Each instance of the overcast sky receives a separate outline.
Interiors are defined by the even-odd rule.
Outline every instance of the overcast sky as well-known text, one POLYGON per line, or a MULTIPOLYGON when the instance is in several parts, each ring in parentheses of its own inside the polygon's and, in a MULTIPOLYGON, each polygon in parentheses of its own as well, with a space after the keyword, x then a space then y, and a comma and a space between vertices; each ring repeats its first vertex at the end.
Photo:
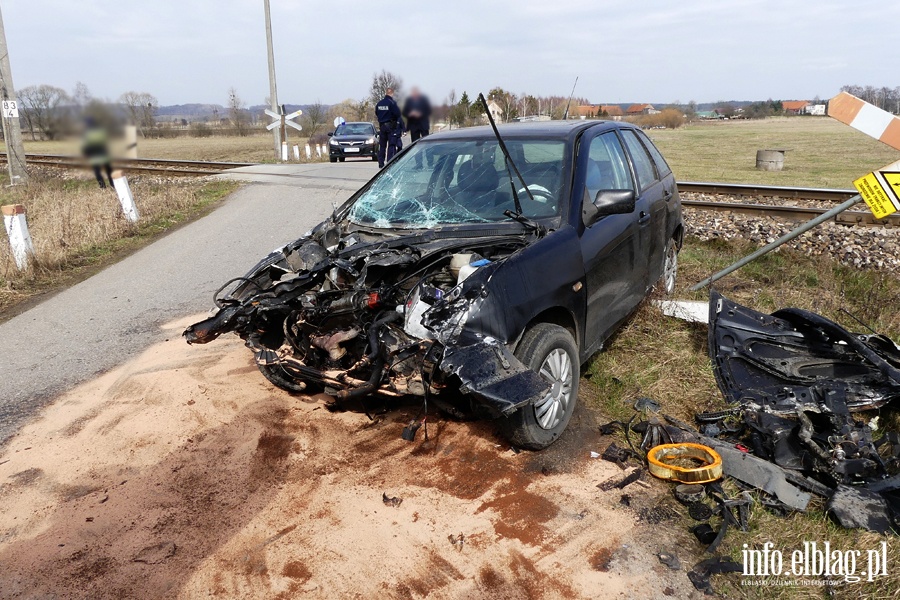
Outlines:
MULTIPOLYGON (((845 83, 900 86, 898 28, 900 1, 691 0, 683 3, 672 0, 528 0, 368 1, 272 0, 279 101, 288 103, 333 102, 365 96, 373 73, 385 68, 401 76, 407 86, 417 83, 438 102, 452 89, 472 95, 498 85, 516 93, 568 95, 576 75, 580 77, 576 93, 595 103, 695 101, 734 99, 808 99, 833 96, 845 83)), ((162 105, 195 102, 226 103, 228 89, 233 85, 249 104, 260 104, 268 94, 263 0, 0 0, 16 86, 47 83, 71 90, 77 81, 84 81, 96 97, 114 99, 127 89, 154 93, 162 105)))

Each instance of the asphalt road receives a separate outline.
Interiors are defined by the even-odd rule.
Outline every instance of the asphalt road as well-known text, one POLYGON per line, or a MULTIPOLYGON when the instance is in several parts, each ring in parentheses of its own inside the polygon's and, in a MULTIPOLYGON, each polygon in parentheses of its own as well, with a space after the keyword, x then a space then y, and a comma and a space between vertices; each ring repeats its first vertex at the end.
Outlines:
POLYGON ((246 168, 248 172, 225 177, 256 181, 230 196, 213 213, 172 233, 84 281, 0 325, 0 445, 4 444, 17 429, 61 392, 129 359, 150 345, 165 339, 160 325, 182 316, 208 311, 212 306, 212 294, 226 280, 243 274, 271 250, 301 235, 329 214, 378 170, 374 163, 347 163, 340 164, 280 166, 274 165, 246 168))

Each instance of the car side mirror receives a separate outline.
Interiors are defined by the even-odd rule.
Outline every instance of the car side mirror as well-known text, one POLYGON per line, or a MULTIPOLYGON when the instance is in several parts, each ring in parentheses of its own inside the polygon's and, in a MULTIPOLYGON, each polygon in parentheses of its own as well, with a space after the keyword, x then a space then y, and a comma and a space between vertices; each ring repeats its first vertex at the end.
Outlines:
POLYGON ((583 205, 583 220, 586 226, 590 226, 605 216, 616 214, 627 214, 635 211, 636 196, 634 190, 600 190, 594 199, 590 201, 586 190, 583 205))
POLYGON ((332 132, 328 132, 327 135, 329 137, 331 137, 335 134, 332 132))

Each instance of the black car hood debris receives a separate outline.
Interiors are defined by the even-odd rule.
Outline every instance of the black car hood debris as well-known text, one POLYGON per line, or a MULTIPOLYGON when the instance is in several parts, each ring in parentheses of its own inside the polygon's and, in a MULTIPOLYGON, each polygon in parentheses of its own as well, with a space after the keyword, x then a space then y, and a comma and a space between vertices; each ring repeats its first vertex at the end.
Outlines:
POLYGON ((728 402, 777 414, 795 414, 799 411, 839 414, 877 408, 900 396, 900 349, 884 336, 854 334, 822 316, 800 309, 786 309, 767 315, 736 304, 713 291, 710 296, 709 350, 718 384, 728 402))
POLYGON ((842 525, 886 532, 897 525, 900 514, 900 433, 879 430, 873 415, 858 419, 853 414, 880 407, 900 397, 900 348, 884 336, 855 334, 819 315, 799 309, 785 309, 766 316, 712 292, 710 296, 709 352, 718 386, 733 409, 696 415, 701 431, 685 432, 686 424, 673 437, 711 445, 722 453, 726 474, 767 492, 791 509, 803 510, 809 498, 808 492, 828 498, 828 509, 842 525))

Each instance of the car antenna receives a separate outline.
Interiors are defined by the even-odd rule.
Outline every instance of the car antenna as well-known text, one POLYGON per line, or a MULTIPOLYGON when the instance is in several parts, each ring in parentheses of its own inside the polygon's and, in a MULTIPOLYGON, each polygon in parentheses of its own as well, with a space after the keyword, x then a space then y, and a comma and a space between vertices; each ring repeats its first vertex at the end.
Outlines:
POLYGON ((575 89, 577 85, 578 79, 577 75, 569 98, 566 107, 563 120, 567 120, 568 118, 569 110, 572 98, 573 98, 575 89))
MULTIPOLYGON (((478 99, 482 104, 488 117, 489 122, 498 141, 499 146, 505 158, 508 171, 510 166, 515 173, 532 202, 536 200, 524 180, 520 172, 512 159, 506 146, 498 130, 486 101, 482 93, 479 93, 478 99)), ((511 174, 510 176, 510 182, 513 194, 513 199, 515 204, 516 214, 508 210, 503 213, 509 217, 540 232, 543 228, 524 216, 520 201, 511 174)))

